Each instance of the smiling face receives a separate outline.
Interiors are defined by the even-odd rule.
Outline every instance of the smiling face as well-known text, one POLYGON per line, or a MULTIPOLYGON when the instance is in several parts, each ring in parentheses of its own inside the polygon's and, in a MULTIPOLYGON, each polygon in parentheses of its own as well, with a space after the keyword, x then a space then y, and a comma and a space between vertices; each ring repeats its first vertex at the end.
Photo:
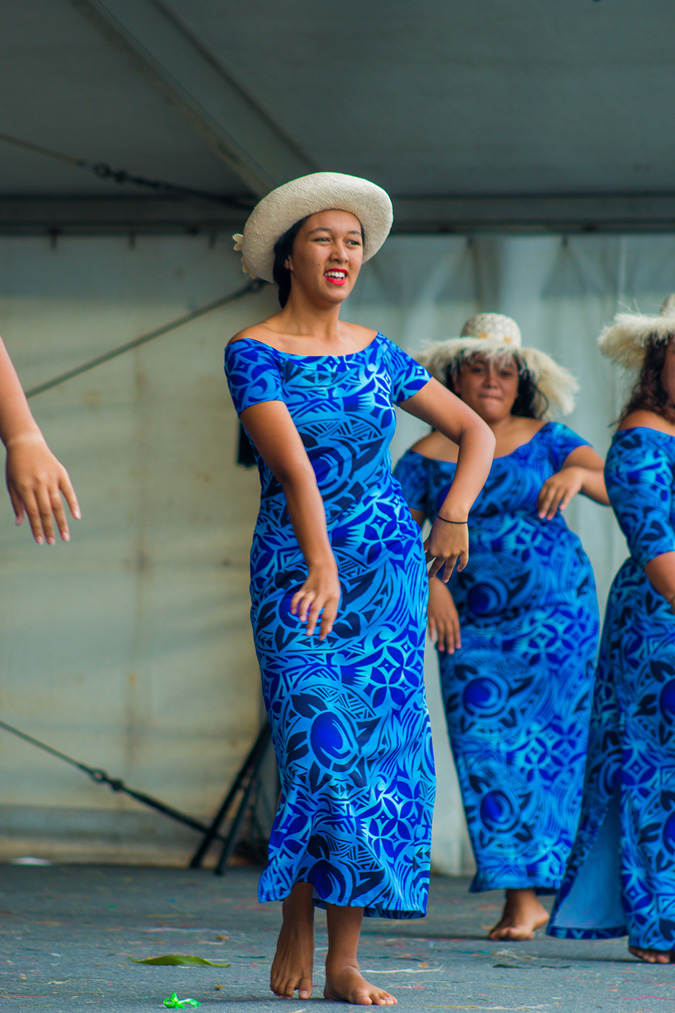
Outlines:
POLYGON ((500 360, 491 360, 478 353, 462 364, 454 384, 456 394, 488 424, 500 422, 510 416, 518 394, 519 382, 519 373, 516 363, 510 356, 500 360))
POLYGON ((299 289, 313 301, 331 305, 343 302, 352 290, 363 261, 363 241, 361 225, 357 217, 349 212, 340 210, 328 210, 311 215, 304 221, 295 239, 292 252, 284 264, 291 273, 291 294, 299 289))

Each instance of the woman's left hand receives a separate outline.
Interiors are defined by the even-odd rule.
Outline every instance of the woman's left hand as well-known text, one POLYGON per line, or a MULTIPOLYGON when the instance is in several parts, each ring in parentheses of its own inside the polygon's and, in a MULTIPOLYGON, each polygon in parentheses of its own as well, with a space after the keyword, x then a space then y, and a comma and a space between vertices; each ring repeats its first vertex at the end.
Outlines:
POLYGON ((543 485, 540 491, 537 505, 538 515, 540 519, 550 520, 554 518, 558 510, 564 510, 574 496, 580 492, 582 488, 584 475, 584 469, 580 467, 570 466, 552 475, 543 485))
POLYGON ((454 569, 456 562, 458 571, 464 570, 469 558, 469 548, 468 525, 464 523, 448 523, 437 517, 433 523, 430 533, 424 544, 429 578, 435 577, 443 568, 442 581, 447 583, 454 569))

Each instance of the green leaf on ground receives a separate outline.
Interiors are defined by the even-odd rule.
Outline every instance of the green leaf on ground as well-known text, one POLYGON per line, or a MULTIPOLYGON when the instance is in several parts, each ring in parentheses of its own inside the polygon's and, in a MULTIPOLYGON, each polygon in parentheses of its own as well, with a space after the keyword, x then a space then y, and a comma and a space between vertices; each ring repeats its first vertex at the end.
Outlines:
POLYGON ((230 967, 229 963, 214 962, 198 956, 178 954, 167 954, 162 956, 140 959, 129 957, 130 961, 137 963, 151 965, 168 965, 173 966, 184 965, 199 966, 222 967, 230 967))

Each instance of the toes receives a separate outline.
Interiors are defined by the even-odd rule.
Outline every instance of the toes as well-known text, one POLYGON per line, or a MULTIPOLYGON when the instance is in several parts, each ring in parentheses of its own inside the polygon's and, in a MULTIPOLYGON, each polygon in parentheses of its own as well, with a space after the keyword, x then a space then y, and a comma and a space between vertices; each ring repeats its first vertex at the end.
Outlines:
POLYGON ((298 997, 301 999, 310 999, 312 992, 312 981, 304 977, 302 977, 297 987, 298 991, 298 997))
POLYGON ((628 948, 631 953, 639 959, 645 962, 663 964, 672 962, 672 953, 669 951, 664 951, 644 949, 629 946, 628 948))
MULTIPOLYGON (((503 926, 497 924, 488 934, 488 939, 495 941, 505 940, 512 941, 516 941, 531 940, 535 938, 535 933, 533 929, 525 926, 511 925, 503 926)), ((541 926, 534 926, 536 928, 541 926)))
POLYGON ((282 980, 270 981, 270 988, 273 993, 279 997, 284 998, 293 998, 295 986, 293 980, 282 980))
POLYGON ((531 940, 535 938, 534 932, 526 929, 522 929, 515 927, 510 927, 492 931, 488 938, 494 941, 518 941, 531 940))

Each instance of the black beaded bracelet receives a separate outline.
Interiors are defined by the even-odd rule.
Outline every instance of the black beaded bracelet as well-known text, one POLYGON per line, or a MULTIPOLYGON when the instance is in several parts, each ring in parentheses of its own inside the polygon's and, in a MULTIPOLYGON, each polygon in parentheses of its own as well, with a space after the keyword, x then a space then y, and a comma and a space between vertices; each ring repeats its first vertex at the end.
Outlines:
POLYGON ((437 518, 446 523, 455 524, 468 524, 468 520, 462 521, 449 520, 444 518, 438 513, 437 518))

